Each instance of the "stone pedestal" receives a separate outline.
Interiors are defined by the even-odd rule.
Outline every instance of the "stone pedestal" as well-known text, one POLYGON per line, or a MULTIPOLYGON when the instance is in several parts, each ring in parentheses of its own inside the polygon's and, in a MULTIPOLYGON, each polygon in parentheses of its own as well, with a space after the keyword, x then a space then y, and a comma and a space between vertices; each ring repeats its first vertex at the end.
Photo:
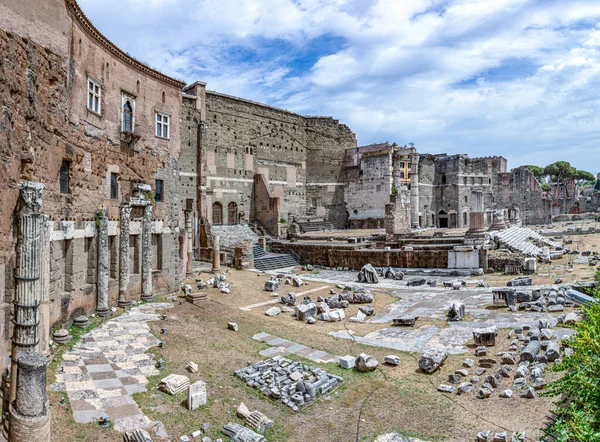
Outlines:
POLYGON ((144 216, 142 226, 142 297, 141 295, 142 300, 147 301, 152 300, 155 296, 153 292, 152 269, 153 259, 152 236, 152 205, 149 204, 144 207, 144 216))
POLYGON ((97 304, 96 311, 99 316, 104 317, 110 315, 109 302, 109 257, 108 234, 108 219, 105 213, 102 211, 97 214, 97 229, 98 251, 97 257, 98 261, 97 272, 97 304))
POLYGON ((392 241, 397 235, 411 233, 411 210, 412 208, 409 199, 408 190, 403 186, 398 191, 398 195, 392 195, 389 203, 385 205, 385 221, 386 239, 392 241))
POLYGON ((120 239, 119 268, 119 298, 118 305, 123 308, 127 307, 131 304, 131 300, 128 299, 127 290, 129 281, 130 243, 130 222, 131 206, 127 205, 122 205, 120 212, 120 239))
POLYGON ((220 239, 218 235, 213 236, 212 260, 212 272, 216 272, 220 271, 221 267, 220 266, 220 239))
POLYGON ((16 397, 9 409, 9 442, 50 442, 50 411, 49 404, 46 394, 46 381, 47 361, 43 354, 36 352, 20 353, 17 360, 18 372, 16 383, 16 397))
POLYGON ((469 217, 469 229, 467 232, 467 236, 482 236, 485 231, 485 216, 484 212, 470 212, 469 217))
POLYGON ((494 231, 503 230, 507 228, 507 226, 504 221, 504 211, 502 210, 496 210, 493 214, 493 222, 489 229, 490 231, 494 231))

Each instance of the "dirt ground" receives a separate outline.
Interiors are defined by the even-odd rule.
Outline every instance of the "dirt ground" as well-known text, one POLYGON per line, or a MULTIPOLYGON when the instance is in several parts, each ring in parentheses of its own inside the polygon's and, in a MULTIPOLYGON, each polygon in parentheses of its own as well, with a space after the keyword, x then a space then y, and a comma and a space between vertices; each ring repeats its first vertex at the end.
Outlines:
MULTIPOLYGON (((394 431, 432 441, 470 441, 481 430, 499 431, 503 428, 513 431, 526 431, 528 438, 539 438, 539 429, 552 406, 552 398, 522 399, 516 391, 511 399, 498 398, 497 393, 487 400, 475 399, 476 391, 463 396, 441 394, 436 389, 440 383, 447 383, 448 375, 460 368, 465 357, 475 359, 473 353, 449 357, 442 369, 431 375, 420 374, 417 363, 418 355, 365 346, 327 336, 327 332, 343 330, 345 324, 318 322, 312 326, 296 320, 288 313, 273 317, 264 316, 267 305, 244 312, 238 308, 273 299, 263 288, 266 276, 255 273, 231 270, 227 276, 232 285, 231 294, 222 294, 216 289, 208 289, 209 300, 198 306, 185 302, 170 309, 168 320, 150 324, 157 335, 161 327, 168 327, 168 334, 161 336, 167 347, 152 350, 166 361, 166 367, 159 376, 151 377, 147 392, 134 397, 147 416, 164 424, 172 441, 177 441, 180 435, 189 434, 208 422, 211 426, 210 437, 227 439, 219 431, 228 422, 244 423, 234 415, 237 407, 242 401, 252 410, 259 410, 275 421, 275 428, 266 435, 269 441, 301 441, 328 442, 373 441, 377 435, 394 431), (337 355, 369 353, 382 362, 386 354, 397 354, 402 359, 399 367, 380 365, 381 370, 365 374, 352 370, 344 370, 333 364, 304 363, 320 366, 344 378, 344 383, 338 390, 298 413, 265 398, 235 377, 234 371, 262 359, 258 352, 268 346, 250 338, 261 331, 337 355), (156 390, 159 380, 170 373, 187 374, 192 382, 202 380, 207 383, 208 403, 195 412, 185 409, 185 393, 172 397, 156 390), (199 372, 191 375, 184 368, 190 360, 199 364, 199 372), (239 324, 238 333, 227 329, 228 320, 239 324)), ((57 404, 62 394, 49 391, 54 441, 121 441, 121 435, 111 430, 102 430, 95 424, 75 424, 69 408, 57 404)), ((595 269, 585 265, 575 265, 574 272, 567 272, 567 257, 538 268, 539 273, 549 275, 534 277, 535 283, 551 282, 559 276, 567 281, 592 279, 595 269)), ((280 294, 324 287, 322 291, 310 293, 310 297, 327 296, 330 285, 312 281, 309 286, 300 289, 282 284, 280 294)), ((600 234, 574 237, 581 242, 580 250, 594 250, 600 243, 600 234)), ((374 308, 380 312, 396 298, 384 292, 376 291, 374 308)), ((509 347, 508 330, 501 330, 496 347, 487 349, 490 356, 509 347)), ((382 325, 346 323, 361 336, 377 329, 382 325)), ((486 275, 487 280, 497 284, 510 278, 502 275, 486 275)), ((351 304, 346 313, 347 318, 355 314, 359 307, 351 304)), ((57 365, 54 361, 48 377, 51 384, 57 365)), ((556 375, 547 371, 544 377, 550 382, 556 375)), ((502 389, 511 387, 512 378, 503 382, 502 389)), ((468 373, 474 374, 474 366, 468 373)))

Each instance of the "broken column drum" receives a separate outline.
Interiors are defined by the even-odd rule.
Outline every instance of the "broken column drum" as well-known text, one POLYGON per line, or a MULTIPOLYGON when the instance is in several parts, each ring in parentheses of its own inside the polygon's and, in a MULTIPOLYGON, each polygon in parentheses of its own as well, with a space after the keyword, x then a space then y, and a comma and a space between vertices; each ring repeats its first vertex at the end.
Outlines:
POLYGON ((480 328, 473 329, 473 334, 474 342, 476 346, 494 346, 496 337, 498 333, 497 327, 493 326, 492 327, 480 328))
POLYGON ((47 363, 46 358, 43 354, 35 352, 20 353, 17 360, 18 372, 16 380, 16 399, 11 404, 9 411, 9 441, 14 442, 50 442, 50 413, 49 404, 46 394, 46 381, 47 363))
POLYGON ((151 204, 149 204, 144 207, 144 213, 142 225, 142 294, 141 298, 146 301, 154 298, 152 282, 152 263, 153 259, 152 240, 152 215, 153 209, 151 204))
POLYGON ((483 192, 471 192, 471 210, 469 214, 469 229, 467 235, 471 236, 476 235, 481 235, 485 230, 485 217, 483 203, 483 192))
POLYGON ((212 258, 212 272, 215 272, 220 271, 220 239, 218 235, 214 235, 213 239, 212 258))
POLYGON ((118 303, 119 307, 128 307, 131 303, 126 294, 129 280, 130 242, 130 215, 132 209, 130 205, 126 204, 120 208, 120 243, 119 266, 119 299, 118 303))
POLYGON ((32 352, 37 350, 39 339, 39 325, 40 321, 38 309, 42 298, 40 280, 41 239, 44 216, 40 213, 42 202, 42 196, 43 184, 26 182, 20 184, 20 194, 18 214, 15 279, 14 316, 13 320, 14 326, 12 342, 10 394, 9 399, 12 403, 16 395, 17 360, 19 352, 32 352))
POLYGON ((187 238, 185 247, 186 249, 187 257, 186 274, 189 276, 193 273, 193 249, 192 226, 192 218, 193 212, 190 210, 184 210, 185 224, 185 229, 187 238))
POLYGON ((109 261, 108 238, 108 219, 105 213, 102 210, 97 216, 98 253, 97 296, 97 304, 96 311, 99 316, 106 316, 110 313, 109 306, 109 261))
POLYGON ((525 361, 534 362, 536 355, 540 352, 541 344, 539 340, 531 340, 527 345, 521 352, 520 359, 521 361, 525 361))

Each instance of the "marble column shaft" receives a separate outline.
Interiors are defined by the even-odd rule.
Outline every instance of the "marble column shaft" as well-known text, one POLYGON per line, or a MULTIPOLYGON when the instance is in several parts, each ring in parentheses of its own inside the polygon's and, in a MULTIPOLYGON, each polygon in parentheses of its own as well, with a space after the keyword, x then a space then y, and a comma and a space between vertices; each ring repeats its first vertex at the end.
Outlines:
POLYGON ((98 263, 97 284, 97 311, 100 316, 103 316, 109 312, 108 298, 109 296, 109 257, 108 234, 108 218, 104 212, 99 212, 97 220, 98 249, 97 254, 98 263))
POLYGON ((12 341, 10 394, 9 401, 14 401, 16 394, 17 359, 20 352, 32 352, 38 350, 39 340, 39 314, 38 309, 42 299, 40 278, 41 272, 42 228, 46 218, 40 214, 43 184, 26 182, 20 184, 20 194, 17 233, 15 278, 14 313, 14 327, 12 341))
POLYGON ((152 274, 153 251, 152 248, 152 214, 153 208, 150 204, 144 207, 144 214, 142 226, 142 298, 148 299, 153 297, 152 274))
POLYGON ((218 235, 213 236, 212 260, 212 272, 216 272, 220 270, 220 239, 218 235))
POLYGON ((185 219, 186 241, 186 245, 185 245, 187 256, 186 270, 187 276, 191 274, 193 270, 193 259, 192 226, 192 218, 193 212, 190 210, 185 210, 184 213, 185 219))
POLYGON ((415 153, 411 155, 411 174, 410 178, 411 186, 410 192, 411 214, 411 225, 414 229, 419 227, 419 213, 420 209, 419 204, 419 178, 418 174, 419 166, 419 155, 415 153))
POLYGON ((130 302, 127 298, 127 291, 129 280, 130 247, 130 224, 131 206, 127 205, 122 205, 120 212, 120 228, 119 279, 119 302, 120 306, 127 306, 130 302))

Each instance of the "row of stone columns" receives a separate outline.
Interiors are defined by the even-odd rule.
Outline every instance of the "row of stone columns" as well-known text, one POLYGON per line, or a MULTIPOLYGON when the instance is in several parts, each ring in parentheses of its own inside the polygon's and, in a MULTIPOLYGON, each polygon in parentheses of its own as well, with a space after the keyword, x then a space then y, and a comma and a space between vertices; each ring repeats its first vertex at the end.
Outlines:
MULTIPOLYGON (((120 215, 120 242, 119 265, 119 299, 118 306, 124 308, 130 305, 132 301, 128 298, 127 291, 129 282, 130 268, 130 219, 132 206, 128 204, 124 204, 121 208, 120 215)), ((142 225, 142 299, 147 300, 153 299, 152 277, 152 206, 149 204, 144 206, 144 215, 142 225)), ((105 291, 101 296, 99 292, 98 298, 108 298, 108 285, 101 288, 105 291)), ((108 248, 108 240, 106 240, 106 248, 108 248)), ((108 268, 103 270, 108 274, 108 268)), ((103 274, 102 278, 107 279, 103 274)))

